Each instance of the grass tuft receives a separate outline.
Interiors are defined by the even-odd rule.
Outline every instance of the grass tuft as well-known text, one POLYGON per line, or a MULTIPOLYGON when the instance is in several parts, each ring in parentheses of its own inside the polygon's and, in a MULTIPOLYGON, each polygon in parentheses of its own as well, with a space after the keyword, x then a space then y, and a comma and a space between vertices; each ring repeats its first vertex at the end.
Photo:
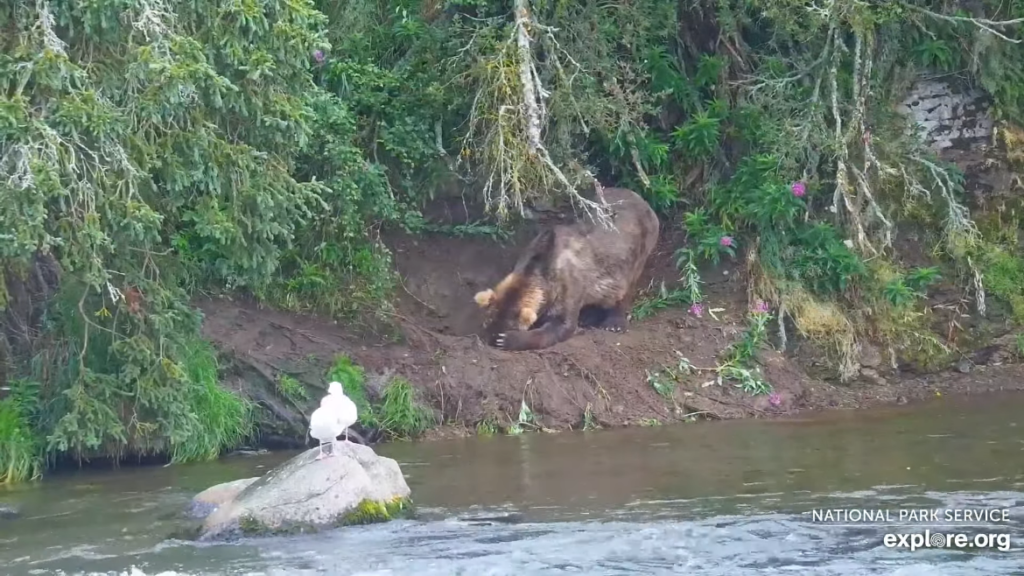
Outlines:
POLYGON ((223 388, 218 381, 219 369, 214 349, 208 342, 193 338, 182 347, 182 365, 188 387, 186 398, 191 413, 201 417, 181 435, 174 435, 171 439, 171 461, 177 463, 215 459, 224 451, 239 446, 252 437, 255 431, 255 411, 251 402, 223 388))
POLYGON ((16 396, 12 396, 0 401, 0 484, 11 484, 40 478, 42 470, 41 447, 32 430, 27 418, 19 407, 16 396))
POLYGON ((408 439, 419 436, 433 425, 434 419, 431 411, 418 403, 415 398, 414 390, 408 381, 399 377, 392 380, 385 388, 382 395, 382 402, 377 411, 377 416, 380 427, 384 432, 392 437, 408 439))
POLYGON ((835 302, 819 299, 798 286, 788 286, 786 291, 779 292, 787 311, 791 316, 801 336, 824 345, 835 358, 840 377, 844 382, 858 375, 857 346, 854 325, 835 302))

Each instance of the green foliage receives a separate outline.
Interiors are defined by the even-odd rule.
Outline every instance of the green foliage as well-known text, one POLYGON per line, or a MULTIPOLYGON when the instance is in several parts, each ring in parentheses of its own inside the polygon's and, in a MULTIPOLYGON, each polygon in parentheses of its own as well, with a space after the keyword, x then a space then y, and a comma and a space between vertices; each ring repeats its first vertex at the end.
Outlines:
MULTIPOLYGON (((727 154, 715 156, 702 153, 697 146, 678 148, 677 163, 702 166, 705 204, 684 216, 690 239, 677 258, 688 285, 695 285, 693 263, 697 256, 717 263, 732 245, 745 247, 756 291, 794 316, 801 335, 830 340, 841 352, 844 377, 851 374, 854 336, 881 331, 901 342, 931 340, 917 303, 938 276, 935 268, 888 276, 869 269, 864 262, 888 259, 896 217, 922 218, 929 226, 942 227, 941 255, 953 260, 967 281, 1014 298, 1004 287, 1013 283, 1013 266, 1006 260, 994 266, 999 253, 987 253, 963 203, 962 173, 941 162, 910 135, 903 119, 891 112, 893 103, 917 72, 967 71, 989 88, 1003 114, 1015 109, 1022 60, 1001 57, 1008 53, 1019 54, 1020 45, 977 30, 982 26, 952 5, 919 2, 868 4, 838 3, 822 10, 789 0, 765 0, 754 3, 720 2, 712 20, 732 45, 723 77, 736 79, 730 100, 721 97, 724 82, 703 98, 709 106, 684 108, 685 119, 668 128, 649 123, 649 131, 668 130, 690 142, 710 142, 693 134, 713 133, 711 117, 723 121, 727 154), (995 55, 983 64, 975 58, 978 52, 995 55), (857 313, 869 305, 875 312, 857 313)), ((1020 2, 1009 5, 986 2, 979 6, 990 20, 1007 20, 1023 15, 1020 2)), ((1010 26, 994 24, 999 31, 1013 37, 1017 32, 1010 26)), ((700 62, 702 57, 690 51, 687 62, 700 62)), ((693 48, 689 39, 681 38, 684 50, 693 48)))
POLYGON ((287 261, 283 264, 277 277, 269 286, 258 292, 260 296, 282 309, 296 312, 319 313, 360 322, 360 314, 369 311, 385 312, 389 307, 388 302, 397 284, 389 251, 381 244, 365 244, 358 242, 343 244, 324 242, 309 250, 312 256, 304 258, 298 250, 289 251, 287 261), (345 292, 338 290, 342 286, 346 288, 345 292))
POLYGON ((987 289, 1010 306, 1012 319, 1018 323, 1024 323, 1024 259, 998 246, 991 246, 983 254, 982 268, 985 273, 987 289))
POLYGON ((167 453, 176 461, 210 458, 244 440, 251 432, 251 410, 243 400, 219 387, 216 360, 212 349, 198 338, 198 315, 179 303, 140 318, 118 306, 112 315, 104 306, 89 316, 82 313, 88 290, 73 282, 66 282, 54 303, 49 320, 53 342, 35 362, 35 380, 41 383, 38 394, 41 411, 34 428, 46 441, 46 452, 53 454, 67 453, 80 458, 107 455, 115 457, 167 453), (146 336, 146 328, 162 336, 156 343, 146 336))
POLYGON ((632 317, 637 320, 642 320, 651 316, 663 309, 675 307, 694 302, 686 291, 678 289, 669 290, 666 286, 664 282, 662 282, 656 295, 638 298, 632 310, 632 317))
POLYGON ((504 227, 480 222, 473 222, 459 225, 437 224, 417 220, 408 226, 409 231, 415 233, 426 233, 441 234, 459 238, 483 236, 497 242, 508 241, 511 237, 510 231, 504 227))
POLYGON ((493 421, 493 419, 488 418, 477 423, 476 428, 477 436, 488 437, 496 435, 499 431, 497 423, 493 421))
MULTIPOLYGON (((11 381, 12 395, 3 402, 0 444, 4 444, 4 462, 13 468, 9 480, 17 481, 41 474, 44 454, 70 453, 81 458, 96 455, 112 455, 165 453, 175 462, 210 460, 250 439, 254 432, 254 407, 246 400, 223 388, 219 383, 217 359, 211 346, 198 338, 164 342, 180 363, 152 358, 136 339, 110 343, 110 333, 97 332, 88 348, 76 347, 77 341, 68 338, 66 348, 57 348, 64 362, 52 369, 51 379, 11 381), (92 369, 104 365, 110 369, 110 376, 92 369), (88 377, 80 377, 83 366, 88 377)), ((49 364, 60 359, 42 355, 40 362, 49 364)), ((60 326, 65 320, 54 319, 60 326)))
POLYGON ((721 127, 722 119, 703 111, 695 114, 693 118, 678 127, 672 134, 673 144, 676 149, 690 157, 697 159, 704 159, 709 157, 715 152, 721 137, 721 127))
POLYGON ((815 292, 824 295, 839 293, 864 275, 863 263, 842 240, 835 228, 829 223, 812 221, 802 218, 807 209, 804 200, 796 195, 792 186, 783 183, 777 173, 778 159, 768 156, 745 157, 732 179, 725 185, 712 192, 711 202, 727 221, 732 221, 738 227, 760 235, 760 259, 773 275, 806 285, 815 292))
POLYGON ((883 291, 885 297, 894 308, 906 308, 918 300, 926 296, 927 288, 941 278, 938 267, 928 267, 926 268, 916 268, 906 275, 900 274, 884 284, 883 291))
POLYGON ((33 419, 38 415, 37 384, 29 381, 16 380, 10 383, 11 392, 8 397, 0 401, 0 485, 34 479, 40 476, 43 468, 42 455, 42 447, 32 428, 33 419))
POLYGON ((255 432, 255 406, 247 400, 225 389, 219 382, 219 370, 214 349, 207 343, 199 339, 191 339, 184 344, 182 352, 182 366, 185 377, 184 388, 184 409, 195 417, 195 421, 189 421, 188 425, 175 428, 170 436, 172 462, 189 462, 215 459, 226 450, 237 447, 250 440, 255 432))
POLYGON ((704 209, 686 214, 684 219, 687 231, 697 246, 693 249, 681 248, 676 252, 677 266, 682 269, 694 261, 694 251, 701 257, 708 260, 717 265, 723 254, 735 257, 737 247, 735 240, 723 226, 709 224, 709 216, 704 209))
POLYGON ((520 409, 517 420, 513 421, 505 428, 506 435, 520 435, 527 431, 537 431, 543 429, 531 407, 522 398, 520 409))
POLYGON ((721 379, 735 381, 735 386, 752 395, 769 394, 772 390, 772 386, 763 379, 758 368, 752 368, 751 364, 757 359, 757 353, 767 340, 767 326, 773 315, 769 312, 767 304, 761 301, 748 313, 748 326, 739 342, 732 344, 724 353, 726 358, 724 363, 717 368, 721 379))
MULTIPOLYGON (((953 45, 973 35, 973 55, 964 50, 951 50, 955 55, 947 69, 959 66, 974 72, 981 84, 993 97, 997 114, 1003 118, 1019 122, 1024 116, 1024 44, 1017 42, 997 41, 987 34, 979 34, 966 23, 950 26, 945 26, 939 39, 953 45)), ((1009 21, 1024 17, 1024 2, 1017 0, 1002 3, 995 0, 985 0, 984 5, 987 14, 998 14, 998 20, 1009 21)), ((1013 28, 1001 27, 1001 32, 1011 37, 1019 37, 1019 23, 1016 36, 1013 28)))
POLYGON ((395 438, 413 438, 418 436, 434 425, 434 417, 430 410, 418 403, 415 398, 414 390, 408 381, 402 378, 395 378, 383 389, 381 405, 376 409, 379 427, 395 438))
POLYGON ((305 387, 296 379, 287 375, 281 375, 276 383, 276 387, 279 394, 293 403, 296 404, 309 400, 309 396, 305 387))
POLYGON ((658 372, 647 371, 646 376, 647 381, 658 394, 667 399, 672 398, 677 387, 677 382, 671 373, 667 373, 666 369, 658 372))
POLYGON ((436 424, 432 412, 417 401, 415 391, 408 381, 399 377, 394 378, 382 389, 379 404, 371 403, 366 388, 365 372, 361 367, 355 364, 346 356, 338 355, 327 374, 328 379, 342 383, 345 394, 351 398, 356 405, 358 412, 358 421, 362 426, 382 431, 389 439, 409 439, 417 437, 436 424))
MULTIPOLYGON (((814 293, 824 296, 841 294, 849 288, 853 282, 862 280, 866 273, 863 262, 840 238, 834 227, 828 224, 821 223, 800 231, 796 237, 797 247, 792 244, 780 249, 782 266, 791 266, 791 273, 784 276, 791 280, 800 282, 809 287, 814 293)), ((766 243, 766 247, 770 250, 776 249, 776 245, 766 243)))
POLYGON ((249 433, 247 409, 232 395, 215 388, 216 377, 194 364, 198 318, 186 305, 194 290, 244 289, 281 306, 350 316, 365 309, 386 308, 393 284, 387 252, 366 232, 370 226, 402 218, 409 210, 394 197, 383 166, 368 163, 360 141, 360 117, 341 96, 317 87, 313 52, 327 50, 326 17, 309 2, 268 1, 256 3, 193 2, 126 5, 115 3, 6 4, 0 11, 6 30, 0 42, 0 215, 0 263, 8 270, 29 270, 35 253, 52 251, 62 268, 60 293, 48 312, 32 370, 28 358, 15 358, 19 372, 37 374, 42 414, 32 427, 50 454, 121 456, 165 452, 176 461, 209 457, 249 433))
POLYGON ((685 247, 677 250, 677 264, 684 273, 688 285, 698 284, 694 261, 697 256, 717 264, 722 255, 734 256, 739 242, 733 235, 743 234, 749 237, 748 242, 756 247, 756 255, 767 272, 780 281, 791 281, 807 287, 817 295, 832 296, 844 293, 852 284, 862 280, 867 272, 863 263, 831 224, 807 218, 806 200, 795 192, 803 183, 785 184, 778 175, 779 159, 769 156, 746 156, 739 164, 735 173, 727 183, 713 187, 709 194, 709 209, 700 209, 686 214, 684 219, 693 248, 685 247), (719 220, 722 224, 714 224, 712 218, 719 220))
POLYGON ((744 364, 755 358, 759 348, 766 340, 766 327, 772 316, 764 303, 760 303, 758 307, 748 313, 749 324, 740 341, 728 349, 728 364, 744 364))
POLYGON ((682 279, 687 299, 694 306, 698 305, 702 300, 702 294, 700 288, 702 283, 697 266, 697 258, 691 249, 682 249, 676 253, 677 259, 676 265, 683 272, 682 279))

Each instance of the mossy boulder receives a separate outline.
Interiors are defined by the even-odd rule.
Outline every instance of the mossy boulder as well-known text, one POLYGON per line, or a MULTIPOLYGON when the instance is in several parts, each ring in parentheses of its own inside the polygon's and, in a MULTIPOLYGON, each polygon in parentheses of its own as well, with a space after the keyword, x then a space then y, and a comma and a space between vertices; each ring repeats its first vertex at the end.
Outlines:
MULTIPOLYGON (((396 461, 376 454, 370 447, 340 441, 333 457, 316 461, 317 449, 309 450, 284 463, 246 486, 231 500, 220 504, 204 521, 199 540, 226 539, 231 537, 313 532, 326 528, 386 521, 411 514, 411 491, 396 461)), ((228 485, 220 485, 205 491, 220 494, 230 492, 228 485)), ((236 481, 234 488, 245 481, 236 481)))

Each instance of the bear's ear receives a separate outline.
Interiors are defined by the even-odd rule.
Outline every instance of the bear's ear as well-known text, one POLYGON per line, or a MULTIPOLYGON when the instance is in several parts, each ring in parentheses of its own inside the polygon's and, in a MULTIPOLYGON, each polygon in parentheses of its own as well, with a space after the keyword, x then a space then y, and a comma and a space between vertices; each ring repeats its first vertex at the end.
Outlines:
POLYGON ((488 289, 483 291, 478 292, 474 297, 475 302, 477 303, 479 307, 484 308, 488 307, 494 299, 495 295, 494 291, 492 289, 488 289))
POLYGON ((522 308, 519 313, 520 330, 527 331, 537 321, 538 317, 537 313, 534 309, 528 308, 522 308))

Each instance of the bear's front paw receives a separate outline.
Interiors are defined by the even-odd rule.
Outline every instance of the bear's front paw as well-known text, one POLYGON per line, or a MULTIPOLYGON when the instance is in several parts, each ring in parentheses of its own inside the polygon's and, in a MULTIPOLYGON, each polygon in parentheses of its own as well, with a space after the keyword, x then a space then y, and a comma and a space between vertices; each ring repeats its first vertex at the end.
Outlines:
POLYGON ((522 350, 526 339, 525 338, 526 332, 520 331, 512 331, 505 333, 500 333, 495 337, 494 346, 499 349, 507 351, 513 351, 522 350))

